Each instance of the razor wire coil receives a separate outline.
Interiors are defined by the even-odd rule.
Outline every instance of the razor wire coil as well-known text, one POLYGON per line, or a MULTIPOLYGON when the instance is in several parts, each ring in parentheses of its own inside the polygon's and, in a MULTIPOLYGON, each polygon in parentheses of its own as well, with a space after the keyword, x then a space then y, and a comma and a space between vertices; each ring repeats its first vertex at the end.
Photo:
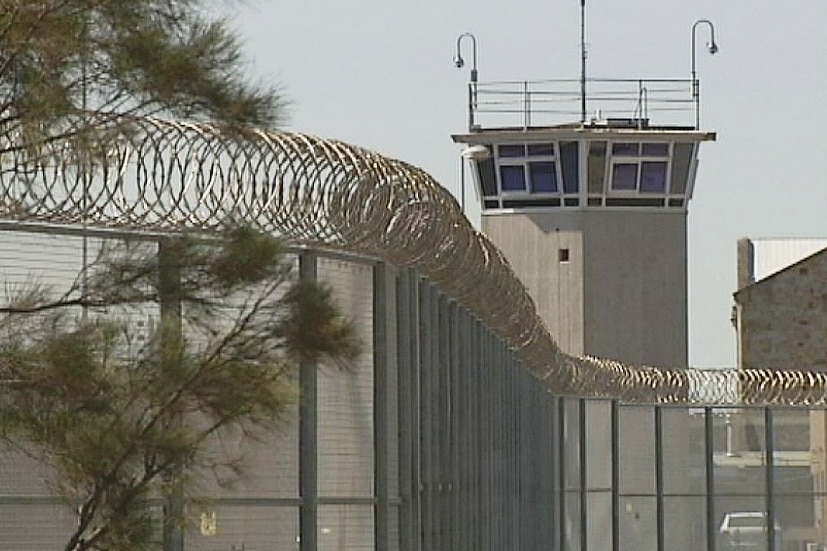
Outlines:
POLYGON ((453 196, 424 171, 413 166, 342 142, 298 133, 228 128, 213 124, 168 121, 154 118, 125 118, 95 114, 84 128, 37 143, 19 143, 13 131, 0 133, 0 216, 9 220, 161 232, 216 230, 227 218, 243 220, 299 246, 332 248, 382 259, 396 265, 415 268, 500 335, 551 392, 563 395, 611 398, 630 403, 703 404, 825 405, 827 401, 827 374, 799 370, 735 369, 712 370, 632 366, 608 359, 569 356, 560 350, 536 311, 533 301, 496 246, 470 225, 453 196))

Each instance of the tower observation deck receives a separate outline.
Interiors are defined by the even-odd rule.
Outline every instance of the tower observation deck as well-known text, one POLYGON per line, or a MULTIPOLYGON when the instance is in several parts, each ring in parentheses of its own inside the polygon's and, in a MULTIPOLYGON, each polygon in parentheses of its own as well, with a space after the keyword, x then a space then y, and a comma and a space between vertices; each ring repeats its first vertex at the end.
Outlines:
POLYGON ((613 358, 632 363, 679 366, 687 365, 687 209, 694 190, 700 142, 715 140, 715 134, 696 128, 698 102, 692 80, 644 79, 591 79, 587 81, 563 80, 484 83, 470 82, 468 90, 468 132, 452 136, 455 142, 466 145, 462 155, 468 161, 482 209, 482 230, 497 244, 527 287, 547 325, 565 352, 613 358))

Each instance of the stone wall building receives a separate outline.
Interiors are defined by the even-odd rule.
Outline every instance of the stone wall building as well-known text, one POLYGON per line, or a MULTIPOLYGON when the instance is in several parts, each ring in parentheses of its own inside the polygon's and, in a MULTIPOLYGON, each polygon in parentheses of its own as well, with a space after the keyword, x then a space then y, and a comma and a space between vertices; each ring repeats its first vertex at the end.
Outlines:
POLYGON ((733 318, 738 336, 738 367, 743 368, 799 369, 827 371, 827 248, 822 248, 811 254, 805 254, 820 244, 822 240, 806 240, 803 244, 789 240, 776 240, 759 242, 743 239, 738 243, 738 291, 734 294, 735 306, 733 318), (759 260, 758 255, 774 258, 775 262, 759 260), (783 266, 785 255, 779 252, 786 249, 786 259, 793 259, 783 266), (760 271, 773 271, 767 275, 760 271))

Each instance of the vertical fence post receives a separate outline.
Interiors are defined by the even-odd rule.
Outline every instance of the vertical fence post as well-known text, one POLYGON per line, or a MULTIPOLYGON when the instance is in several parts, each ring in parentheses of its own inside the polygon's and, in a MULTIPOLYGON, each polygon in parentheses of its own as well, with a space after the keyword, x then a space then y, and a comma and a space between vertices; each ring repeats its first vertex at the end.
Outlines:
POLYGON ((557 397, 557 413, 556 434, 557 450, 558 475, 557 484, 559 491, 558 495, 557 510, 558 527, 557 538, 557 549, 564 549, 567 541, 565 517, 568 513, 566 505, 566 476, 567 466, 564 446, 562 445, 566 431, 566 422, 567 424, 565 404, 567 399, 562 397, 557 397))
POLYGON ((389 399, 393 346, 390 329, 393 317, 392 299, 389 282, 393 277, 389 265, 380 262, 373 266, 373 361, 374 379, 373 402, 374 442, 374 492, 376 501, 374 513, 375 549, 394 549, 397 542, 391 543, 390 516, 390 483, 389 454, 390 432, 389 421, 392 413, 389 399))
MULTIPOLYGON (((301 502, 300 513, 300 551, 316 551, 318 546, 317 528, 318 522, 318 470, 317 383, 317 370, 315 364, 303 363, 300 367, 299 437, 299 486, 301 502)), ((299 257, 299 275, 302 280, 316 281, 318 268, 316 255, 310 252, 302 252, 299 257)))
POLYGON ((714 467, 713 410, 709 407, 705 407, 704 410, 705 419, 704 420, 706 481, 707 545, 708 551, 715 551, 716 538, 714 500, 714 467))
POLYGON ((439 368, 438 373, 438 401, 437 406, 439 423, 438 440, 438 451, 439 475, 438 482, 439 486, 438 507, 439 539, 440 548, 449 549, 450 545, 453 525, 451 502, 452 463, 451 436, 450 396, 451 348, 453 343, 450 332, 450 309, 449 299, 440 292, 437 305, 438 311, 439 368))
POLYGON ((582 551, 588 551, 588 520, 587 481, 588 463, 586 411, 586 398, 578 398, 578 430, 580 431, 579 440, 579 455, 580 469, 579 473, 580 477, 579 484, 580 510, 580 547, 582 551))
POLYGON ((664 509, 665 505, 664 496, 664 463, 663 426, 663 411, 661 406, 654 406, 654 417, 655 471, 656 513, 656 529, 657 547, 658 551, 664 551, 665 547, 665 537, 664 528, 665 518, 664 509))
POLYGON ((767 521, 768 551, 783 551, 776 546, 778 535, 776 533, 776 514, 774 484, 774 431, 772 409, 769 407, 763 407, 765 431, 765 451, 766 455, 765 462, 766 468, 765 479, 767 498, 767 521))
POLYGON ((448 376, 448 390, 450 398, 448 414, 449 430, 447 440, 450 457, 449 461, 448 490, 449 501, 448 506, 451 525, 450 538, 446 542, 446 546, 454 550, 462 549, 462 533, 463 527, 461 511, 464 505, 461 499, 462 485, 460 480, 461 470, 465 468, 462 453, 462 434, 460 428, 461 405, 459 375, 464 357, 463 351, 464 343, 462 339, 461 318, 462 314, 456 302, 451 302, 449 309, 448 325, 450 349, 450 364, 448 376))
POLYGON ((610 419, 611 427, 611 467, 612 517, 612 547, 613 551, 619 551, 620 547, 620 467, 619 462, 620 436, 619 429, 620 407, 617 400, 611 400, 611 415, 610 419))
POLYGON ((399 515, 400 551, 421 551, 421 500, 420 431, 419 406, 420 400, 419 381, 419 323, 418 276, 411 270, 405 270, 400 273, 397 285, 397 334, 398 374, 399 486, 401 502, 399 515))
MULTIPOLYGON (((169 369, 169 364, 180 361, 180 347, 182 340, 181 267, 179 261, 180 252, 174 238, 160 240, 158 247, 158 289, 161 323, 161 337, 162 343, 161 370, 169 369)), ((169 489, 165 493, 163 507, 163 551, 184 551, 184 496, 181 477, 183 465, 179 464, 175 473, 166 481, 169 489)), ((172 411, 171 415, 180 417, 180 412, 172 411)))

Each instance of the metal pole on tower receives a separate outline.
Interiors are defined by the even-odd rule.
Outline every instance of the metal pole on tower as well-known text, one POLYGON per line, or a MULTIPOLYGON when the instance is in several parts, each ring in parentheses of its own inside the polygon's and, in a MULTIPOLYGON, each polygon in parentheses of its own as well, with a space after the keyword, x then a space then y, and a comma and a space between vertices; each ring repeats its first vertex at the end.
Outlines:
POLYGON ((586 119, 586 56, 585 29, 585 0, 580 0, 581 9, 580 12, 581 58, 581 76, 580 80, 581 88, 581 123, 585 123, 586 119))

